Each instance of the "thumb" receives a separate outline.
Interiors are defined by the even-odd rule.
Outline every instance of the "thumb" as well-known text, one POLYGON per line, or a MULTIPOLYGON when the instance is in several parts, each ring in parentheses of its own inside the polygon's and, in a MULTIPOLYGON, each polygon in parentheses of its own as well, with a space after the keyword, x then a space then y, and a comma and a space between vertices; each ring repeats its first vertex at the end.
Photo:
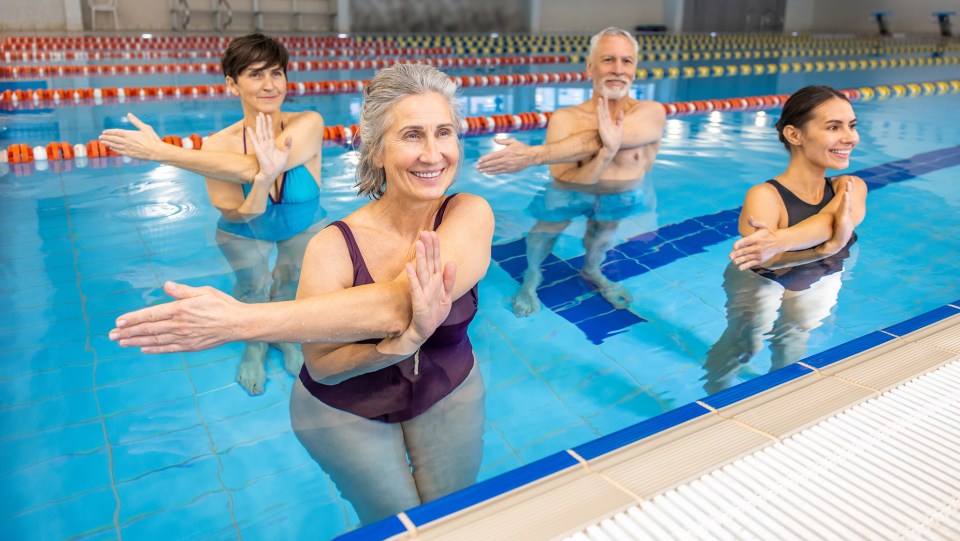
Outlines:
POLYGON ((495 143, 502 145, 507 146, 514 144, 518 142, 516 139, 507 137, 503 137, 501 138, 495 138, 495 143))
POLYGON ((292 148, 293 141, 292 136, 287 136, 284 142, 284 151, 289 152, 292 148))
POLYGON ((128 113, 127 118, 134 126, 141 130, 148 131, 146 130, 152 131, 152 127, 147 124, 143 122, 132 113, 128 113))
POLYGON ((164 289, 167 294, 177 300, 199 296, 204 294, 201 288, 197 288, 178 283, 171 281, 167 281, 164 285, 164 289))
POLYGON ((452 294, 455 282, 456 274, 456 263, 451 261, 445 265, 443 275, 444 297, 447 300, 452 294))
POLYGON ((622 124, 624 117, 624 113, 623 111, 619 111, 616 116, 615 124, 618 127, 622 126, 622 124))

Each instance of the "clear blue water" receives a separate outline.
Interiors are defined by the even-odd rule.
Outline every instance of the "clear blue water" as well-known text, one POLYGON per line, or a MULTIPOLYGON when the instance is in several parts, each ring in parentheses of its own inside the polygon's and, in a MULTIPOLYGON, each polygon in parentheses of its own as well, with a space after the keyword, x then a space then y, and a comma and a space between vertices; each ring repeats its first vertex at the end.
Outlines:
MULTIPOLYGON (((201 178, 168 166, 144 164, 98 167, 95 161, 84 167, 19 176, 5 168, 0 183, 2 238, 0 303, 7 320, 0 333, 0 528, 10 539, 327 538, 358 526, 356 515, 291 433, 287 405, 292 381, 276 352, 271 353, 265 394, 252 398, 234 382, 241 344, 198 353, 150 356, 117 347, 105 337, 117 314, 164 300, 160 284, 168 279, 230 291, 233 277, 213 238, 218 212, 209 205, 201 178)), ((629 310, 613 310, 577 279, 584 223, 576 220, 555 246, 541 295, 547 307, 520 320, 508 308, 524 264, 521 241, 535 221, 524 210, 548 178, 545 167, 499 177, 480 176, 472 163, 494 147, 488 136, 466 138, 466 165, 454 190, 482 194, 491 202, 497 219, 494 260, 480 287, 481 308, 471 330, 487 393, 482 480, 704 397, 705 353, 726 328, 723 274, 733 237, 729 226, 748 187, 782 171, 787 159, 772 126, 778 111, 693 116, 669 120, 658 161, 649 176, 658 200, 656 213, 623 220, 606 271, 635 295, 629 310)), ((872 179, 867 218, 858 230, 857 256, 844 272, 836 305, 806 343, 810 355, 959 298, 957 253, 960 248, 960 96, 948 95, 855 103, 862 137, 849 169, 872 179)), ((87 142, 131 110, 166 134, 210 133, 240 118, 237 104, 226 101, 180 101, 68 107, 0 114, 0 143, 87 142)), ((788 92, 813 81, 843 87, 959 78, 953 67, 637 83, 638 94, 666 101, 788 92)), ((585 100, 586 86, 469 89, 464 98, 468 114, 549 110, 585 100)), ((351 151, 332 146, 324 151, 322 204, 334 218, 356 209, 351 151)), ((290 98, 287 109, 319 109, 329 125, 356 123, 357 95, 290 98)), ((732 373, 731 384, 769 371, 770 351, 766 348, 732 373)), ((531 145, 543 141, 543 130, 514 134, 531 145)))

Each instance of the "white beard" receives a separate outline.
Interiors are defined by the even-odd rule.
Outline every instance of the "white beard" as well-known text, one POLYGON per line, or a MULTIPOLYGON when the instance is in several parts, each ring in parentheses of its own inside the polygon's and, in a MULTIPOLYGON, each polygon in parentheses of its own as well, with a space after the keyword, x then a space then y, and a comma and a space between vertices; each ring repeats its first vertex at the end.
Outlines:
POLYGON ((600 92, 603 97, 609 100, 618 100, 623 99, 627 94, 630 86, 616 87, 614 88, 608 87, 604 84, 600 87, 600 92))

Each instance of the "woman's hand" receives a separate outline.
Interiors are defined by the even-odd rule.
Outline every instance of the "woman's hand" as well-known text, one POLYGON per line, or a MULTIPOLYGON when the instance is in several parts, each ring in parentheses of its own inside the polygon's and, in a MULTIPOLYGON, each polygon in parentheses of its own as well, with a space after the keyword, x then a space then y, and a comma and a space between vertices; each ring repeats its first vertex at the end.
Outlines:
POLYGON ((733 249, 729 256, 730 260, 742 271, 759 265, 771 259, 784 251, 781 247, 776 232, 772 230, 764 223, 749 216, 748 224, 755 229, 753 233, 740 239, 734 244, 733 249))
POLYGON ((123 347, 141 347, 142 353, 167 353, 206 350, 240 338, 235 335, 237 327, 233 317, 245 305, 226 294, 210 287, 195 288, 167 281, 163 289, 177 301, 143 309, 120 316, 116 321, 117 328, 110 331, 109 338, 123 347))
POLYGON ((412 305, 412 315, 411 322, 401 335, 381 341, 376 348, 382 353, 411 355, 429 338, 448 316, 453 302, 452 295, 456 274, 456 264, 450 261, 444 267, 440 257, 439 236, 434 232, 423 231, 415 245, 415 266, 408 262, 406 268, 409 280, 412 305))
POLYGON ((293 144, 292 137, 288 136, 285 140, 282 149, 276 146, 272 121, 272 117, 259 112, 256 118, 256 130, 246 127, 248 138, 251 142, 255 155, 259 163, 259 171, 253 178, 254 185, 263 183, 272 184, 283 172, 293 144))
POLYGON ((122 155, 137 159, 153 161, 159 161, 159 151, 165 143, 161 140, 152 127, 141 121, 130 112, 125 116, 138 130, 110 129, 104 130, 98 138, 105 146, 122 155))
POLYGON ((828 240, 816 248, 818 253, 827 256, 835 254, 841 250, 849 241, 852 236, 854 229, 854 222, 851 211, 852 207, 851 197, 849 195, 849 180, 845 190, 839 195, 840 202, 833 216, 833 236, 828 240))

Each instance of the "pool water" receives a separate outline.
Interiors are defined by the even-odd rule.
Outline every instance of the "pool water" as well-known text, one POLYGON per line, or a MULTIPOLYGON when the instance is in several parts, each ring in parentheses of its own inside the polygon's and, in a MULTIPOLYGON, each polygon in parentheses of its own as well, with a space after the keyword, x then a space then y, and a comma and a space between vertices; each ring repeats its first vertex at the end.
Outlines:
MULTIPOLYGON (((357 516, 291 433, 287 408, 292 382, 276 350, 270 353, 265 393, 252 398, 234 381, 241 343, 197 353, 149 356, 116 346, 105 337, 115 318, 127 311, 166 300, 161 288, 165 279, 231 291, 233 277, 214 240, 218 212, 209 205, 202 178, 169 166, 139 163, 104 166, 93 159, 87 167, 2 176, 3 225, 0 305, 7 316, 0 344, 0 486, 0 527, 11 539, 328 538, 358 526, 357 516)), ((579 279, 584 221, 576 219, 560 238, 545 264, 544 309, 520 319, 509 308, 525 267, 524 238, 535 221, 525 209, 550 179, 545 167, 497 177, 481 175, 473 168, 478 157, 496 148, 489 136, 465 137, 466 163, 453 190, 481 194, 491 202, 497 220, 492 263, 480 287, 480 310, 470 330, 486 389, 486 416, 481 481, 704 397, 704 359, 727 325, 723 274, 736 232, 735 221, 746 189, 782 171, 788 159, 773 129, 778 110, 689 116, 669 119, 655 167, 646 179, 656 193, 656 210, 622 220, 604 272, 634 294, 629 309, 615 310, 579 279)), ((835 306, 805 341, 808 356, 955 300, 960 292, 956 255, 960 247, 960 110, 956 94, 855 102, 861 139, 848 172, 862 175, 871 189, 854 256, 846 262, 835 306)), ((3 113, 2 143, 87 142, 105 128, 123 125, 122 115, 130 109, 165 134, 209 133, 241 118, 235 102, 217 100, 115 104, 3 113)), ((637 83, 637 95, 667 101, 789 92, 807 83, 851 86, 959 78, 957 67, 637 83)), ((553 109, 582 102, 590 93, 584 84, 466 90, 463 101, 468 115, 553 109)), ((324 149, 322 204, 335 219, 364 203, 354 195, 354 151, 333 145, 324 149)), ((356 123, 358 96, 291 97, 287 109, 319 109, 328 125, 356 123)), ((768 346, 725 376, 729 386, 767 372, 772 362, 768 346)), ((511 134, 530 145, 542 142, 544 131, 511 134)))

